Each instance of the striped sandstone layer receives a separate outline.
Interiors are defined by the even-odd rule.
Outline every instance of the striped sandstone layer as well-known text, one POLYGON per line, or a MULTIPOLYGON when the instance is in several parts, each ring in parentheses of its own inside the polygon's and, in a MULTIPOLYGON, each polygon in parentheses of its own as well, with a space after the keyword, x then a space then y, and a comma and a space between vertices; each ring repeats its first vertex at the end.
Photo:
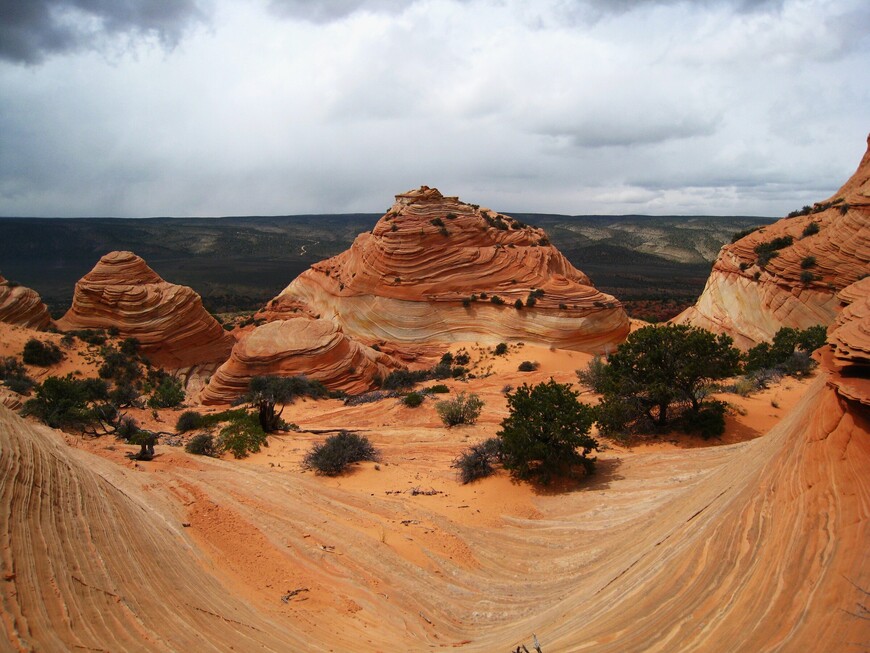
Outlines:
POLYGON ((17 285, 12 285, 0 274, 0 322, 41 330, 49 326, 51 319, 49 312, 37 292, 29 288, 17 285))
POLYGON ((61 330, 104 328, 116 328, 121 337, 134 337, 139 340, 142 352, 156 364, 173 370, 204 363, 222 362, 228 358, 234 340, 205 309, 198 294, 190 288, 166 282, 139 257, 131 252, 116 251, 103 256, 94 268, 77 283, 71 308, 57 324, 61 330))
POLYGON ((316 264, 296 279, 261 311, 261 316, 270 319, 305 314, 335 321, 347 335, 368 343, 383 342, 414 344, 466 341, 493 342, 519 340, 567 349, 598 352, 620 343, 628 333, 629 321, 619 301, 595 289, 587 276, 573 267, 549 242, 543 230, 527 226, 511 218, 458 200, 425 186, 396 196, 396 202, 370 232, 359 235, 348 251, 316 264), (527 303, 531 292, 539 290, 531 307, 527 303), (518 299, 524 304, 520 310, 514 306, 518 299))
POLYGON ((321 382, 330 389, 356 393, 364 392, 372 387, 376 377, 383 378, 399 366, 393 359, 347 337, 331 321, 298 317, 285 320, 277 320, 258 327, 239 341, 233 349, 230 357, 215 373, 201 395, 204 404, 227 403, 245 393, 252 377, 262 375, 291 376, 303 375, 321 382))
POLYGON ((870 276, 849 286, 839 293, 839 297, 844 307, 829 331, 830 349, 822 352, 823 360, 831 372, 829 383, 836 388, 839 394, 849 399, 870 406, 870 276))
POLYGON ((739 346, 747 348, 762 341, 769 341, 778 329, 784 326, 804 328, 817 324, 832 325, 841 305, 836 294, 870 271, 870 137, 867 150, 855 174, 829 199, 814 206, 811 213, 783 219, 722 248, 703 292, 697 303, 673 321, 731 335, 739 346), (758 264, 757 246, 784 237, 792 237, 793 244, 778 250, 776 256, 763 266, 758 264), (804 232, 814 222, 819 230, 804 237, 804 232))

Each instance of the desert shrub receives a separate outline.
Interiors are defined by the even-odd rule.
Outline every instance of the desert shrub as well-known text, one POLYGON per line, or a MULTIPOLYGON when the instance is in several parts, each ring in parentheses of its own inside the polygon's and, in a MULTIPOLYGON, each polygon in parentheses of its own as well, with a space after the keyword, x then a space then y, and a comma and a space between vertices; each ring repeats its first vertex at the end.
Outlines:
POLYGON ((725 421, 724 417, 727 407, 727 403, 717 400, 708 400, 697 410, 687 410, 681 415, 678 425, 685 432, 698 434, 705 439, 721 436, 725 430, 725 421))
POLYGON ((518 371, 529 372, 537 370, 539 366, 538 362, 522 361, 518 367, 518 371))
POLYGON ((811 222, 807 224, 803 230, 802 235, 804 237, 808 237, 819 233, 820 229, 820 225, 816 222, 811 222))
POLYGON ((93 330, 87 329, 85 330, 78 330, 67 332, 68 335, 72 335, 78 338, 87 344, 99 346, 106 344, 107 336, 104 330, 93 330))
POLYGON ((120 439, 127 441, 134 440, 141 430, 137 422, 133 417, 125 416, 119 419, 115 434, 120 439))
POLYGON ((585 369, 577 370, 575 372, 581 384, 596 393, 603 394, 605 390, 606 378, 606 370, 607 364, 603 357, 596 355, 589 363, 585 369))
POLYGON ((467 395, 463 392, 452 399, 441 401, 436 404, 436 410, 445 425, 449 427, 465 424, 474 424, 479 416, 481 412, 484 402, 475 394, 467 395))
POLYGON ((220 451, 232 453, 235 458, 239 459, 247 457, 251 453, 258 453, 262 446, 268 446, 267 435, 261 427, 257 415, 243 412, 221 429, 218 439, 217 447, 220 451))
POLYGON ((423 402, 423 395, 417 392, 411 392, 405 396, 402 400, 403 404, 408 407, 414 408, 420 406, 423 402))
POLYGON ((104 347, 102 351, 103 358, 103 362, 98 371, 100 378, 107 379, 111 379, 119 383, 131 383, 142 376, 142 370, 135 354, 131 354, 120 351, 111 347, 104 347))
POLYGON ((307 396, 317 399, 327 397, 329 393, 325 386, 318 381, 309 379, 303 376, 286 377, 270 376, 257 376, 251 379, 246 399, 251 403, 257 406, 259 423, 263 431, 269 433, 280 429, 283 423, 280 417, 286 404, 291 402, 298 396, 307 396), (276 405, 281 407, 276 411, 276 405))
POLYGON ((119 348, 122 354, 132 357, 138 355, 140 344, 139 340, 134 337, 127 337, 121 343, 119 348))
POLYGON ((808 374, 816 367, 817 363, 813 360, 808 352, 803 350, 796 350, 787 359, 780 364, 780 368, 786 374, 792 376, 803 376, 808 374))
POLYGON ((756 231, 762 227, 756 226, 739 231, 732 235, 730 242, 734 243, 748 235, 756 231))
POLYGON ((173 408, 179 406, 185 398, 185 394, 180 380, 166 374, 154 390, 147 403, 150 408, 173 408))
POLYGON ((470 355, 465 352, 459 352, 454 356, 453 361, 453 365, 463 366, 467 366, 470 362, 470 355))
POLYGON ((580 464, 588 474, 593 472, 595 459, 587 457, 590 452, 598 448, 598 442, 588 434, 595 417, 593 409, 580 402, 569 384, 560 384, 551 379, 531 387, 525 384, 507 396, 509 415, 501 422, 501 430, 497 433, 502 445, 502 461, 505 468, 520 479, 534 478, 545 484, 555 475, 564 475, 580 464))
POLYGON ((454 366, 451 371, 451 377, 455 379, 461 378, 467 375, 469 372, 468 368, 461 366, 454 366))
POLYGON ((816 278, 815 274, 809 270, 805 270, 801 272, 800 279, 802 283, 807 284, 812 283, 816 278))
POLYGON ((655 429, 654 421, 647 413, 642 402, 635 397, 624 397, 617 394, 609 394, 599 399, 599 404, 594 407, 596 420, 600 434, 624 442, 634 433, 646 433, 655 429))
POLYGON ((43 367, 49 367, 60 362, 64 357, 62 350, 54 343, 44 343, 34 338, 30 338, 25 344, 22 356, 23 362, 28 365, 33 365, 43 367))
POLYGON ((490 300, 491 303, 495 305, 503 305, 505 302, 502 298, 497 295, 493 295, 490 300))
POLYGON ((728 390, 743 397, 747 397, 760 389, 760 387, 756 379, 751 375, 738 377, 728 390))
POLYGON ((35 387, 35 396, 24 404, 22 414, 33 416, 53 428, 68 427, 83 427, 96 421, 100 415, 100 402, 104 402, 108 397, 108 387, 105 381, 97 379, 74 379, 71 374, 64 377, 49 377, 41 384, 35 387))
POLYGON ((500 356, 507 354, 508 350, 508 344, 503 342, 498 344, 495 348, 494 353, 495 355, 500 356))
MULTIPOLYGON (((798 350, 809 354, 825 344, 826 340, 826 328, 820 324, 803 330, 788 327, 784 327, 778 330, 771 343, 760 343, 746 352, 745 357, 745 371, 750 372, 755 372, 759 370, 779 367, 783 373, 789 373, 782 367, 793 355, 798 350)), ((794 369, 800 369, 799 365, 794 369)))
POLYGON ((816 265, 816 258, 813 256, 808 256, 803 258, 801 262, 801 269, 808 269, 816 265))
MULTIPOLYGON (((404 390, 412 388, 415 385, 428 379, 430 375, 430 370, 394 370, 382 381, 381 388, 387 390, 404 390)), ((442 358, 442 363, 435 367, 444 367, 443 359, 442 358)), ((445 365, 449 371, 449 364, 445 365)), ((438 378, 447 378, 445 377, 435 377, 438 378)))
POLYGON ((185 451, 191 454, 209 456, 216 456, 219 452, 213 436, 209 434, 202 433, 192 437, 185 446, 185 451))
POLYGON ((759 266, 765 266, 770 260, 778 255, 778 251, 792 245, 794 239, 790 236, 776 237, 771 241, 760 243, 755 246, 754 250, 757 256, 757 262, 759 266))
POLYGON ((501 462, 502 456, 502 441, 498 438, 490 438, 482 442, 473 445, 459 455, 451 466, 458 470, 460 482, 464 484, 489 476, 495 471, 495 464, 501 462))
POLYGON ((437 394, 445 394, 450 392, 449 387, 443 384, 437 384, 430 387, 426 390, 428 393, 437 394))
POLYGON ((430 223, 434 226, 440 227, 444 227, 446 225, 440 217, 437 217, 430 220, 430 223))
POLYGON ((514 307, 520 311, 523 307, 523 303, 522 299, 517 299, 514 303, 514 307))
POLYGON ((114 405, 120 408, 133 406, 139 403, 140 393, 136 386, 129 382, 124 382, 120 383, 116 383, 115 387, 109 392, 109 401, 114 405))
POLYGON ((0 381, 12 391, 21 394, 26 394, 34 385, 34 381, 27 375, 25 366, 16 357, 8 357, 0 358, 0 381))
POLYGON ((329 437, 322 443, 315 444, 306 454, 303 460, 303 468, 312 469, 319 475, 336 476, 344 472, 348 466, 354 463, 364 461, 376 461, 380 458, 379 453, 371 443, 367 437, 346 431, 342 431, 337 434, 329 437))
POLYGON ((203 419, 201 414, 195 411, 189 410, 183 412, 178 418, 175 429, 177 433, 182 433, 201 428, 203 428, 203 419))

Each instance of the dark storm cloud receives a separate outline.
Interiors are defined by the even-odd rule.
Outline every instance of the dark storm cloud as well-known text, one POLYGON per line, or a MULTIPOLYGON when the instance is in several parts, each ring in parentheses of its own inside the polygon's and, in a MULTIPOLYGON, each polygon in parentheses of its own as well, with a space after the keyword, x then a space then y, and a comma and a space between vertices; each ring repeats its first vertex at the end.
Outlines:
POLYGON ((205 13, 195 0, 0 0, 0 59, 18 63, 38 63, 50 55, 97 47, 104 37, 121 36, 155 37, 165 46, 170 47, 176 45, 189 25, 204 19, 205 13))

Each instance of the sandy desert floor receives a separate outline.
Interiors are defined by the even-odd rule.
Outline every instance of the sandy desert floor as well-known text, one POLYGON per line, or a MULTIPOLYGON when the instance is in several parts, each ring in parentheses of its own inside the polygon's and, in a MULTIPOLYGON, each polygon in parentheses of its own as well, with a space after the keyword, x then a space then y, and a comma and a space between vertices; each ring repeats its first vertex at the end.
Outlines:
MULTIPOLYGON (((790 380, 750 398, 722 395, 736 407, 724 438, 707 442, 679 433, 626 448, 603 439, 596 475, 583 483, 538 488, 498 475, 462 486, 450 464, 467 445, 494 435, 507 412, 503 388, 552 378, 571 383, 590 355, 514 344, 507 357, 493 357, 485 348, 465 343, 480 379, 447 382, 452 391, 476 392, 486 403, 479 424, 448 429, 439 422, 432 397, 413 410, 393 398, 350 408, 337 400, 302 400, 286 408, 284 418, 302 429, 270 438, 270 447, 244 460, 193 457, 177 447, 159 445, 153 462, 133 462, 126 455, 135 449, 108 438, 81 438, 31 424, 0 407, 2 503, 3 622, 12 650, 254 650, 413 651, 455 647, 473 651, 507 651, 537 636, 544 651, 870 651, 870 623, 866 609, 870 570, 865 552, 870 501, 868 423, 865 415, 850 413, 818 375, 808 380, 790 380), (300 469, 301 456, 328 430, 353 429, 368 436, 381 452, 381 462, 359 464, 343 477, 325 478, 300 469), (536 372, 517 372, 523 359, 541 363, 536 372)), ((171 431, 180 410, 135 415, 150 427, 171 431)), ((0 347, 19 349, 27 335, 6 329, 0 347)), ((77 354, 66 365, 84 371, 89 362, 77 354)))

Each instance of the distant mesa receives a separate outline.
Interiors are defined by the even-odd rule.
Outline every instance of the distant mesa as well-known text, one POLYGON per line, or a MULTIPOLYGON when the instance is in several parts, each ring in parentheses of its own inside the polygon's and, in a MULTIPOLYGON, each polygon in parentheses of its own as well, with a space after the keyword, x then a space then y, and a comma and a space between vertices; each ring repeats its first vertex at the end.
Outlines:
POLYGON ((187 368, 199 364, 226 361, 234 340, 203 307, 200 296, 190 288, 166 282, 139 257, 128 251, 116 251, 103 256, 94 268, 76 284, 72 306, 57 324, 61 330, 117 328, 120 337, 134 337, 139 340, 142 352, 156 364, 171 369, 187 368))
POLYGON ((622 341, 629 331, 629 320, 618 300, 595 289, 586 275, 574 268, 547 238, 544 230, 527 226, 510 217, 442 194, 436 189, 424 186, 396 196, 396 202, 369 233, 360 234, 348 250, 313 266, 296 279, 261 311, 259 317, 271 320, 306 315, 334 321, 349 336, 368 343, 383 341, 411 345, 464 341, 495 342, 511 340, 600 353, 622 341))
POLYGON ((769 226, 761 228, 721 249, 703 293, 695 305, 673 320, 732 335, 739 346, 745 348, 770 339, 781 326, 804 328, 817 324, 832 325, 840 308, 837 293, 870 272, 870 137, 868 149, 853 176, 829 199, 798 211, 769 226))
POLYGON ((51 317, 45 305, 36 291, 9 281, 0 274, 0 322, 41 330, 47 328, 51 322, 51 317))
POLYGON ((291 376, 303 375, 322 383, 330 389, 358 393, 371 389, 377 377, 383 378, 400 365, 389 356, 357 342, 342 333, 334 323, 326 320, 299 317, 286 320, 277 320, 258 327, 237 343, 229 359, 215 373, 201 395, 204 404, 227 403, 246 393, 251 378, 262 375, 291 376))

